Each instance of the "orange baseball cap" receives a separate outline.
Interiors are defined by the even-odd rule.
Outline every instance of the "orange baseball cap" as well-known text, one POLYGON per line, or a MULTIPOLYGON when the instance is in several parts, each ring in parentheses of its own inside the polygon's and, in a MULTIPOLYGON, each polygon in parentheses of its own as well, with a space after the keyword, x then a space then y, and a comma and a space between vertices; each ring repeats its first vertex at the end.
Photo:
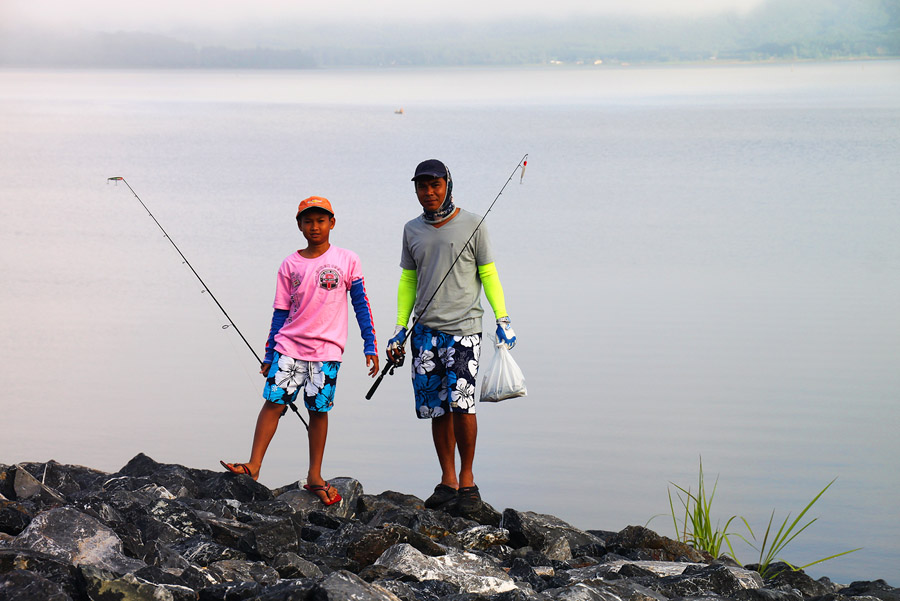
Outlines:
POLYGON ((303 200, 298 206, 296 217, 297 219, 305 210, 316 208, 324 210, 334 216, 334 212, 329 200, 323 197, 313 196, 303 200))

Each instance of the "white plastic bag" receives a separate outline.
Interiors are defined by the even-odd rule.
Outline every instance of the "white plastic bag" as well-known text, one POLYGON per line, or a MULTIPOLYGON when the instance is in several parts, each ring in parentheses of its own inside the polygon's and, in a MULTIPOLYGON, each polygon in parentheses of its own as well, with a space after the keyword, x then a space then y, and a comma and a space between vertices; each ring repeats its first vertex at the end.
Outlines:
POLYGON ((524 377, 521 370, 512 357, 506 343, 496 343, 497 351, 483 378, 480 397, 480 402, 498 402, 503 400, 527 395, 524 377))

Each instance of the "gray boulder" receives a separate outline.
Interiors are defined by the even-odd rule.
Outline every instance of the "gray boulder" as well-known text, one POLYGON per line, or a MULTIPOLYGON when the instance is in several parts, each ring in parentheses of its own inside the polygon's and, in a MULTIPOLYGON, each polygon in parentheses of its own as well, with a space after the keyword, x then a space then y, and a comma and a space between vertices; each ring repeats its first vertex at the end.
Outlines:
POLYGON ((457 586, 462 592, 486 595, 505 592, 516 588, 515 582, 507 573, 493 562, 483 557, 467 552, 452 552, 439 557, 430 557, 426 556, 408 544, 399 544, 388 549, 375 563, 381 565, 419 581, 432 580, 440 580, 457 586))
POLYGON ((509 531, 509 542, 514 548, 529 546, 552 560, 564 561, 573 557, 572 549, 590 545, 604 547, 604 541, 593 535, 578 529, 554 516, 528 512, 520 512, 513 509, 505 509, 500 526, 509 531))
POLYGON ((78 566, 93 566, 121 575, 145 566, 144 562, 127 557, 122 552, 122 542, 114 531, 93 518, 70 507, 61 507, 44 512, 36 516, 25 530, 15 538, 12 544, 13 548, 26 549, 44 553, 61 561, 78 566))

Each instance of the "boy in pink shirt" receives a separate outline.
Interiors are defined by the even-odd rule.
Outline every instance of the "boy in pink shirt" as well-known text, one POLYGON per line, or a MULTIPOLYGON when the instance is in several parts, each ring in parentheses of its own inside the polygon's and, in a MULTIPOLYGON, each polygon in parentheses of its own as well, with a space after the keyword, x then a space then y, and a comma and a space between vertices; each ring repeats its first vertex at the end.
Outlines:
POLYGON ((328 412, 333 405, 336 381, 348 332, 348 292, 364 342, 364 352, 370 376, 374 377, 380 370, 374 327, 358 256, 351 251, 331 245, 328 238, 336 223, 330 201, 320 197, 310 197, 300 203, 296 217, 298 226, 307 242, 307 247, 288 256, 282 263, 277 276, 272 325, 260 373, 267 377, 263 395, 265 402, 259 414, 254 435, 250 460, 246 463, 220 463, 231 472, 250 475, 256 481, 267 448, 277 428, 278 421, 289 405, 301 394, 309 414, 309 468, 305 488, 317 494, 326 506, 341 501, 340 493, 322 478, 321 468, 328 427, 328 412))

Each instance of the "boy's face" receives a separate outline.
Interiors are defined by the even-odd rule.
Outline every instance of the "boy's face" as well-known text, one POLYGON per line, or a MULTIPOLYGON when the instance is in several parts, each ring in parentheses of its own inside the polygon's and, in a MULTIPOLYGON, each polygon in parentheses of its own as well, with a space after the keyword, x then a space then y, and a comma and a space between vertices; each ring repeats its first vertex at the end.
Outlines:
POLYGON ((443 178, 423 178, 415 181, 415 188, 418 200, 425 211, 432 212, 438 211, 443 203, 444 199, 446 195, 447 183, 443 178))
POLYGON ((311 244, 321 244, 329 241, 330 231, 335 227, 335 217, 324 211, 314 209, 310 209, 302 213, 298 221, 298 226, 307 242, 311 244))

